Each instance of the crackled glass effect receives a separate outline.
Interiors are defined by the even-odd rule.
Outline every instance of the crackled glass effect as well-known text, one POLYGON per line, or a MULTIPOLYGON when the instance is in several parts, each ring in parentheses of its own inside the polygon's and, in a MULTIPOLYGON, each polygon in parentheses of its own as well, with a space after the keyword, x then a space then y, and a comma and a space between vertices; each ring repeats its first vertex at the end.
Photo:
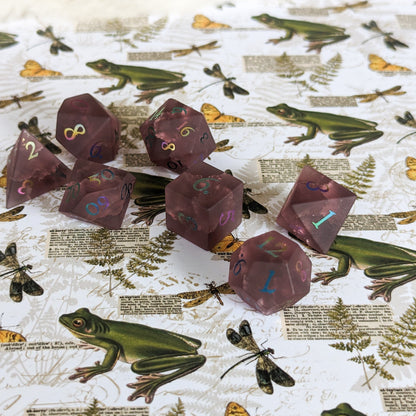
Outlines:
POLYGON ((280 225, 309 246, 322 253, 326 253, 332 244, 347 216, 356 198, 355 194, 344 187, 311 167, 305 166, 301 172, 294 186, 288 196, 276 220, 279 225, 280 225))
POLYGON ((72 97, 64 100, 58 112, 56 132, 56 138, 68 151, 79 159, 88 160, 100 163, 105 163, 114 160, 117 154, 119 148, 120 128, 120 121, 105 106, 89 94, 84 94, 72 97))
POLYGON ((7 176, 6 207, 10 208, 20 204, 66 184, 70 175, 70 169, 65 165, 33 136, 33 135, 24 129, 19 136, 14 146, 9 155, 7 163, 7 176))
POLYGON ((123 170, 89 161, 78 160, 75 164, 66 190, 60 206, 59 211, 68 216, 74 218, 89 222, 110 229, 118 229, 120 228, 128 206, 135 181, 135 177, 130 173, 123 170))
POLYGON ((229 284, 240 297, 248 304, 265 315, 271 314, 293 305, 309 293, 311 277, 311 262, 299 245, 274 230, 246 240, 233 254, 231 258, 229 273, 229 284))
POLYGON ((203 114, 188 106, 174 99, 169 99, 146 120, 140 127, 141 135, 145 143, 151 161, 157 165, 165 167, 177 173, 183 172, 190 167, 202 161, 211 153, 215 150, 216 146, 205 118, 203 114))
POLYGON ((202 162, 193 166, 165 187, 166 211, 166 222, 167 228, 202 248, 209 250, 240 224, 242 219, 243 182, 208 164, 202 162))

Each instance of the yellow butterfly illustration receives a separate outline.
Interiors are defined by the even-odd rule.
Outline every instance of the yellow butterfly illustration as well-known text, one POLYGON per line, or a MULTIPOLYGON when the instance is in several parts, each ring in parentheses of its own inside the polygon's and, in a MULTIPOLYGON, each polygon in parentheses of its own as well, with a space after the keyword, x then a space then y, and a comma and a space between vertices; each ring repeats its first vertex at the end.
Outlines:
POLYGON ((231 234, 229 234, 223 239, 214 246, 211 250, 211 252, 216 253, 232 253, 238 249, 243 243, 243 241, 241 241, 237 238, 235 237, 231 234))
POLYGON ((204 15, 199 14, 194 16, 194 20, 192 24, 192 27, 196 29, 215 29, 228 28, 232 28, 229 25, 215 22, 212 21, 204 15))
POLYGON ((390 64, 380 57, 374 54, 370 54, 368 57, 370 64, 369 63, 369 68, 374 71, 387 72, 396 72, 411 71, 411 69, 393 64, 390 64))
POLYGON ((229 402, 226 408, 224 416, 250 416, 249 414, 242 406, 235 402, 229 402))
POLYGON ((9 330, 1 329, 0 330, 0 343, 20 342, 26 342, 26 339, 20 334, 9 330))
POLYGON ((28 60, 24 65, 25 69, 20 72, 21 77, 38 77, 57 76, 61 76, 62 74, 61 72, 50 70, 44 68, 37 62, 33 60, 28 60))
POLYGON ((416 180, 416 158, 415 158, 408 156, 406 159, 406 165, 409 169, 406 172, 407 177, 412 180, 416 180))
POLYGON ((241 118, 235 116, 229 115, 224 115, 226 114, 220 112, 216 107, 208 103, 204 103, 201 107, 201 111, 204 115, 208 123, 224 123, 241 122, 245 122, 245 120, 241 118))

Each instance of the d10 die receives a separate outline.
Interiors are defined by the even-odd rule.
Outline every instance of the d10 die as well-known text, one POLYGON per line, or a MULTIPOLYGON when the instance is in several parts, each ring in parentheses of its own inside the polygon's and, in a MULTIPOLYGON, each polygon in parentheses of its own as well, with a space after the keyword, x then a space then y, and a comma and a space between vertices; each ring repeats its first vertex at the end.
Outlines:
POLYGON ((70 217, 82 220, 110 229, 120 229, 128 205, 135 181, 135 177, 130 173, 123 170, 89 161, 78 160, 75 164, 70 179, 69 183, 62 200, 59 211, 70 217))
POLYGON ((173 99, 169 99, 144 122, 140 127, 140 131, 148 152, 151 161, 156 164, 170 169, 178 173, 181 173, 191 166, 205 159, 209 154, 215 150, 216 145, 203 114, 173 99))
POLYGON ((240 297, 252 307, 266 315, 274 313, 294 304, 310 292, 311 262, 301 248, 294 242, 275 231, 271 231, 248 240, 234 252, 231 258, 229 274, 229 284, 240 297))
POLYGON ((100 163, 105 163, 115 159, 119 148, 120 128, 120 122, 105 106, 89 94, 83 94, 65 99, 58 112, 57 120, 56 135, 57 140, 71 153, 79 159, 88 160, 100 163))
POLYGON ((71 172, 69 168, 65 165, 33 136, 28 131, 23 130, 9 155, 7 165, 7 176, 6 207, 10 208, 41 195, 67 183, 71 172))
POLYGON ((182 236, 193 243, 204 249, 209 250, 240 224, 242 219, 243 183, 232 176, 203 162, 193 166, 165 187, 166 211, 166 224, 168 229, 182 236))
POLYGON ((355 194, 336 182, 327 177, 309 166, 305 166, 301 172, 296 182, 282 208, 278 216, 276 222, 309 246, 322 253, 327 253, 351 208, 356 198, 355 194))

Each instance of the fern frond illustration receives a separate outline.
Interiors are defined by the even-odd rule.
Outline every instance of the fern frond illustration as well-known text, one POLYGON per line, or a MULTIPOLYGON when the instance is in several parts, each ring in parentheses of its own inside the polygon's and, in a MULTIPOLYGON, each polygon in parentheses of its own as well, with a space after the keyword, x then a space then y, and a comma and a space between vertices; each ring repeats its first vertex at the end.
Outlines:
POLYGON ((149 42, 157 36, 165 27, 167 23, 167 17, 162 17, 154 22, 154 23, 147 25, 141 28, 139 32, 137 32, 134 36, 134 40, 137 40, 143 42, 149 42))
POLYGON ((174 406, 173 406, 169 412, 164 415, 166 416, 185 416, 185 408, 183 403, 179 396, 178 399, 178 403, 174 406))
POLYGON ((329 345, 338 350, 346 351, 357 354, 348 360, 362 365, 366 383, 371 390, 366 367, 370 363, 376 363, 375 355, 363 355, 362 351, 366 349, 371 343, 371 337, 365 332, 361 330, 355 322, 348 309, 344 304, 341 298, 338 298, 336 305, 327 312, 328 316, 330 319, 329 324, 333 329, 332 336, 336 339, 345 340, 335 343, 329 345))
POLYGON ((142 277, 152 277, 154 271, 159 269, 158 265, 167 261, 163 258, 169 255, 173 248, 174 242, 177 238, 176 234, 168 230, 166 230, 156 237, 154 237, 149 240, 149 244, 143 246, 139 248, 127 264, 127 270, 132 273, 142 277))
POLYGON ((315 68, 313 72, 310 76, 310 81, 317 84, 324 85, 329 85, 332 80, 336 77, 340 68, 342 64, 342 57, 338 52, 335 56, 328 60, 328 62, 315 68))
POLYGON ((98 407, 99 401, 95 398, 94 397, 92 402, 84 412, 80 415, 78 416, 100 416, 100 410, 102 410, 98 407))
POLYGON ((301 169, 306 166, 309 166, 316 169, 315 162, 314 164, 313 159, 310 158, 309 154, 306 154, 304 158, 300 161, 296 163, 297 167, 300 169, 301 169))
POLYGON ((357 169, 347 174, 343 180, 344 186, 348 189, 356 194, 358 198, 362 199, 362 196, 366 194, 368 189, 373 185, 371 185, 374 175, 376 164, 375 160, 372 155, 369 155, 358 167, 357 169))
POLYGON ((124 255, 123 251, 116 247, 115 241, 108 229, 102 228, 92 233, 90 237, 90 248, 87 253, 92 257, 83 261, 94 266, 99 266, 103 268, 99 273, 108 277, 109 281, 108 292, 111 297, 112 295, 112 291, 120 284, 126 288, 131 289, 135 288, 134 284, 127 278, 122 268, 113 267, 124 259, 124 255), (116 286, 113 286, 113 280, 117 282, 116 286))

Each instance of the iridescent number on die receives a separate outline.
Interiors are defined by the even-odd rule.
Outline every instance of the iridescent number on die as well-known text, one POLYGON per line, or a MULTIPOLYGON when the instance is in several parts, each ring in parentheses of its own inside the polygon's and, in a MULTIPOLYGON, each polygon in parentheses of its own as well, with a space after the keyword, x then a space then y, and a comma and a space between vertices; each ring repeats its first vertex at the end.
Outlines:
POLYGON ((180 160, 176 160, 178 161, 168 161, 167 164, 168 168, 173 169, 171 170, 175 170, 179 167, 183 167, 183 166, 180 160))
POLYGON ((81 124, 79 123, 80 124, 76 124, 74 128, 68 128, 64 129, 64 135, 67 140, 70 141, 74 140, 78 135, 83 135, 87 132, 86 131, 85 127, 81 124))
POLYGON ((273 276, 275 272, 276 271, 272 270, 269 273, 269 275, 266 282, 264 286, 260 291, 263 292, 270 293, 274 293, 276 289, 268 289, 268 287, 273 276))
POLYGON ((180 212, 179 211, 177 215, 179 222, 183 223, 192 224, 193 224, 193 229, 196 230, 197 230, 197 224, 195 220, 195 219, 190 216, 186 216, 184 213, 180 212))
POLYGON ((99 196, 97 199, 97 203, 92 202, 87 204, 86 205, 86 210, 88 214, 93 216, 98 215, 98 214, 100 211, 100 206, 105 208, 102 209, 107 209, 110 204, 109 200, 104 196, 99 196), (91 211, 91 208, 89 207, 94 207, 96 211, 96 212, 91 211), (103 201, 105 202, 100 202, 103 201))
POLYGON ((152 140, 156 138, 155 133, 155 131, 153 127, 149 127, 147 134, 147 135, 144 140, 147 146, 148 144, 149 148, 151 148, 153 144, 152 140))
POLYGON ((201 144, 204 140, 205 140, 209 138, 208 134, 205 132, 200 139, 201 144))
POLYGON ((98 182, 98 184, 101 184, 101 179, 99 178, 99 174, 103 180, 112 180, 114 177, 114 173, 109 169, 104 169, 100 172, 95 174, 88 177, 89 180, 93 182, 98 182), (110 177, 109 177, 104 174, 106 172, 110 173, 110 177))
POLYGON ((67 188, 67 195, 66 199, 76 199, 79 193, 80 189, 80 185, 79 183, 75 183, 75 184, 68 187, 67 188))
POLYGON ((24 180, 21 187, 18 188, 17 192, 22 195, 24 195, 26 194, 26 190, 27 188, 31 188, 33 186, 33 182, 29 179, 25 180, 24 180))
POLYGON ((188 136, 190 133, 190 132, 195 130, 195 129, 189 126, 184 126, 186 127, 183 127, 180 131, 181 136, 184 137, 188 136))
POLYGON ((175 149, 175 144, 173 143, 162 142, 161 146, 162 150, 169 150, 174 151, 175 149))
POLYGON ((316 229, 318 229, 319 225, 320 225, 327 220, 333 216, 337 214, 331 210, 329 210, 329 213, 327 215, 317 222, 312 222, 316 229))
POLYGON ((127 184, 124 184, 121 191, 121 200, 125 199, 129 199, 130 197, 133 186, 133 184, 131 183, 127 184))
POLYGON ((29 150, 28 147, 31 147, 30 156, 29 154, 28 160, 34 159, 34 158, 38 157, 38 153, 36 152, 35 154, 35 150, 36 146, 34 142, 32 141, 30 141, 25 144, 26 151, 27 150, 29 150))
POLYGON ((237 261, 233 268, 233 273, 234 275, 238 275, 241 272, 242 268, 242 264, 246 264, 246 261, 243 259, 241 259, 237 261))
POLYGON ((234 216, 235 210, 230 210, 227 212, 227 216, 226 219, 224 213, 221 213, 219 220, 219 225, 222 226, 226 224, 230 219, 233 221, 234 221, 234 216), (225 217, 225 221, 224 219, 225 217))
POLYGON ((98 144, 100 143, 96 143, 91 147, 90 152, 90 157, 95 158, 97 158, 102 159, 101 150, 102 152, 102 145, 98 144))
POLYGON ((301 274, 301 278, 302 282, 305 282, 307 279, 307 274, 305 270, 303 269, 303 265, 301 261, 299 259, 296 263, 295 268, 297 272, 301 274))
POLYGON ((285 243, 279 242, 275 245, 276 249, 271 250, 267 250, 263 248, 263 247, 271 241, 274 240, 274 237, 269 237, 267 240, 257 246, 257 247, 262 249, 267 253, 271 255, 276 258, 279 257, 279 253, 286 251, 286 247, 287 248, 285 243))
POLYGON ((322 192, 328 192, 329 190, 329 189, 328 185, 324 184, 323 186, 320 185, 312 187, 311 185, 317 185, 315 182, 311 181, 310 181, 306 183, 306 187, 310 190, 312 191, 316 191, 318 190, 322 192))
POLYGON ((187 110, 185 108, 181 107, 174 107, 173 109, 172 107, 171 113, 173 114, 183 112, 186 114, 187 114, 187 110))
POLYGON ((155 120, 160 117, 160 116, 163 112, 165 108, 166 107, 163 107, 161 108, 154 113, 150 118, 150 120, 155 120))
POLYGON ((194 182, 193 187, 194 190, 201 192, 205 193, 203 194, 208 194, 208 190, 206 190, 210 187, 211 183, 210 185, 209 181, 220 181, 219 179, 213 178, 201 178, 194 182), (203 187, 199 187, 200 182, 201 183, 203 184, 203 187))

